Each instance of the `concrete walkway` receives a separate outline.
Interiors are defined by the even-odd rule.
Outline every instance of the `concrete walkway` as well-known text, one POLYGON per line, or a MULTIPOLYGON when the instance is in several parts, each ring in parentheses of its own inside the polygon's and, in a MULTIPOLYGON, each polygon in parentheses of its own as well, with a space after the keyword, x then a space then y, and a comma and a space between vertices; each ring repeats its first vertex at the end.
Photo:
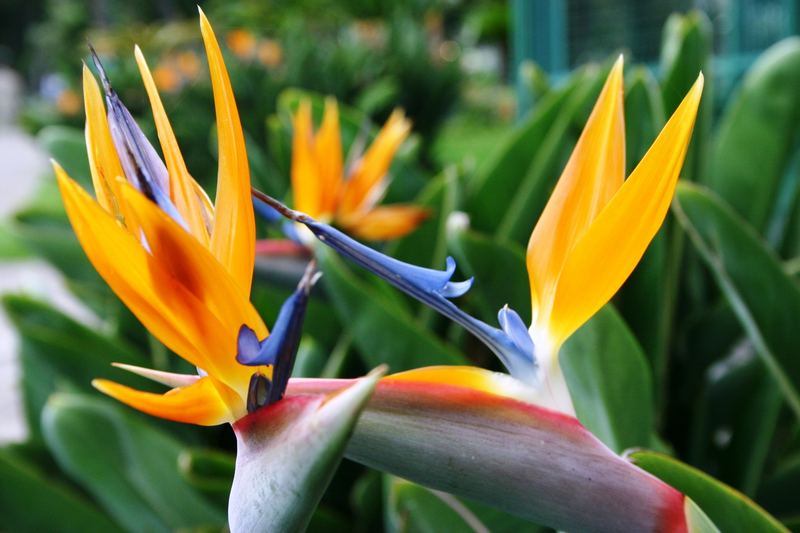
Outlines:
MULTIPOLYGON (((36 192, 42 178, 49 175, 48 157, 30 136, 14 126, 16 111, 21 100, 21 83, 14 73, 6 69, 0 69, 0 165, 0 225, 28 202, 36 192)), ((92 321, 92 315, 67 289, 60 274, 48 263, 38 260, 7 261, 0 259, 0 294, 23 293, 37 297, 52 304, 79 319, 92 321)), ((0 444, 25 440, 27 433, 19 391, 20 371, 17 356, 19 345, 18 334, 0 309, 0 444)))

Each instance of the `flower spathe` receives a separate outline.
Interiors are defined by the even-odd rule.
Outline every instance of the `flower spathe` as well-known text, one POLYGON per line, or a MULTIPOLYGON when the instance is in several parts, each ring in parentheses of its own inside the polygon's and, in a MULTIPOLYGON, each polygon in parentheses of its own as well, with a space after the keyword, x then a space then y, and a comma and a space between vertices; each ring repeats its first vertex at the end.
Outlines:
POLYGON ((338 106, 335 99, 326 97, 322 121, 318 130, 314 133, 311 105, 308 100, 301 101, 293 119, 292 163, 291 176, 294 207, 317 219, 337 225, 349 233, 368 240, 384 240, 398 238, 414 230, 427 215, 426 209, 406 204, 377 206, 388 184, 387 175, 394 156, 411 131, 411 125, 401 110, 394 110, 367 150, 346 168, 343 156, 338 106))
POLYGON ((248 388, 253 374, 272 375, 269 367, 250 368, 235 362, 238 332, 244 324, 260 339, 268 336, 268 330, 249 300, 254 260, 255 229, 245 145, 231 86, 214 33, 201 11, 200 26, 207 54, 215 102, 219 149, 219 161, 216 203, 212 203, 188 172, 151 75, 139 48, 135 55, 149 97, 165 163, 159 159, 102 74, 108 112, 104 107, 100 88, 87 67, 83 70, 87 146, 96 202, 54 162, 54 166, 68 217, 87 256, 107 283, 152 334, 202 372, 194 376, 179 376, 143 369, 129 369, 174 388, 165 394, 144 393, 106 380, 93 382, 100 391, 149 414, 183 422, 207 425, 236 421, 247 413, 248 388))

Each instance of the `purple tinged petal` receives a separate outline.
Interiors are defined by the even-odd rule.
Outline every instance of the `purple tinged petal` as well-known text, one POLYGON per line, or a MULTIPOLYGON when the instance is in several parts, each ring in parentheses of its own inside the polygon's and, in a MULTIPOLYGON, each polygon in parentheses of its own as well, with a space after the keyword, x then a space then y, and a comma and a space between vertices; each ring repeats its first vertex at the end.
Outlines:
POLYGON ((157 205, 184 228, 189 228, 170 198, 169 174, 163 162, 154 148, 111 86, 106 73, 95 51, 90 45, 93 60, 100 75, 105 94, 110 132, 114 145, 127 179, 133 186, 157 205))
MULTIPOLYGON (((259 407, 274 403, 282 398, 293 369, 302 331, 309 294, 320 275, 316 270, 315 262, 311 261, 293 294, 283 303, 271 332, 266 339, 259 341, 252 329, 244 325, 240 328, 237 344, 238 352, 235 359, 241 364, 250 366, 273 365, 273 372, 268 395, 262 400, 247 403, 259 407)), ((260 393, 262 389, 251 381, 251 392, 260 393)))

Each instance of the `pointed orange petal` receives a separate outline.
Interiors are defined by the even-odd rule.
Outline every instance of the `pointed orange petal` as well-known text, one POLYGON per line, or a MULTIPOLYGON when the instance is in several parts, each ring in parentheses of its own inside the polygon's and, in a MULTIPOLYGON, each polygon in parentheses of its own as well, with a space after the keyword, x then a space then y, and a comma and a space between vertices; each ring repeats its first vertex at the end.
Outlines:
POLYGON ((168 119, 151 73, 140 49, 137 44, 135 48, 135 55, 139 70, 149 98, 155 123, 170 179, 170 195, 177 209, 186 222, 191 232, 203 245, 208 246, 209 240, 209 234, 203 214, 203 209, 194 192, 192 184, 192 179, 187 169, 175 136, 168 119))
POLYGON ((343 171, 342 150, 338 106, 334 98, 330 97, 325 99, 325 109, 322 123, 314 141, 315 157, 317 161, 321 192, 321 204, 320 209, 322 213, 335 213, 342 182, 343 171))
POLYGON ((250 293, 254 264, 255 223, 251 197, 249 170, 243 133, 229 78, 217 40, 209 23, 203 12, 199 9, 201 31, 207 55, 214 96, 218 139, 219 164, 214 227, 211 236, 211 248, 214 254, 241 286, 245 295, 250 293))
POLYGON ((89 163, 93 183, 98 202, 110 213, 114 214, 117 218, 122 219, 122 214, 116 202, 116 176, 125 176, 112 141, 102 96, 96 81, 88 68, 84 63, 83 68, 83 88, 86 117, 86 124, 85 133, 89 163))
POLYGON ((400 110, 395 110, 391 115, 351 174, 344 186, 343 197, 338 211, 345 216, 365 210, 374 205, 382 192, 380 185, 388 170, 397 151, 409 134, 411 129, 411 124, 400 110))
POLYGON ((386 240, 399 238, 413 231, 429 214, 428 210, 413 205, 390 205, 377 207, 369 211, 364 215, 351 220, 342 221, 342 225, 350 233, 360 238, 368 240, 386 240))
POLYGON ((92 385, 103 393, 133 408, 151 415, 178 422, 209 426, 233 422, 246 414, 246 409, 240 399, 223 385, 215 382, 212 378, 203 377, 190 385, 173 389, 163 394, 144 392, 106 380, 93 380, 92 385))
POLYGON ((703 87, 703 78, 701 74, 696 82, 631 175, 575 246, 564 267, 556 295, 550 326, 551 334, 557 339, 565 339, 612 297, 633 270, 661 225, 669 208, 690 139, 703 87))
POLYGON ((56 163, 55 170, 68 217, 82 247, 95 268, 116 294, 154 336, 172 350, 192 364, 223 380, 234 389, 246 391, 249 374, 245 368, 235 362, 236 336, 231 337, 222 324, 206 306, 170 275, 142 246, 138 239, 120 225, 91 198, 79 185, 69 178, 56 163), (216 364, 226 353, 230 359, 216 364))
POLYGON ((532 233, 527 250, 527 263, 532 299, 534 323, 547 323, 559 278, 570 251, 605 205, 622 184, 625 174, 624 116, 623 97, 623 64, 621 57, 615 64, 608 77, 585 127, 557 184, 532 233))
MULTIPOLYGON (((199 243, 155 204, 126 182, 122 188, 122 196, 136 215, 153 257, 157 259, 162 268, 212 312, 226 329, 231 339, 235 339, 242 324, 247 324, 260 339, 267 336, 267 328, 245 294, 227 271, 206 248, 199 243)), ((231 354, 215 354, 220 357, 227 357, 231 354)), ((226 361, 219 361, 223 366, 226 361)))
POLYGON ((323 214, 322 207, 322 187, 312 146, 312 119, 310 102, 305 100, 299 103, 298 109, 293 118, 292 165, 291 173, 293 202, 295 208, 312 216, 318 218, 323 214))

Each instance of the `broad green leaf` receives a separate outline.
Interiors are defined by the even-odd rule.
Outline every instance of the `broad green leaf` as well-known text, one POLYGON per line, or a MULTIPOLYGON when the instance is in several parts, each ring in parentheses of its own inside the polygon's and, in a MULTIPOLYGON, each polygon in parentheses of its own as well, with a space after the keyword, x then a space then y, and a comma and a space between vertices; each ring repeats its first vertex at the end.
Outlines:
POLYGON ((567 340, 560 352, 560 359, 578 418, 588 429, 614 451, 619 452, 634 446, 649 446, 653 429, 653 398, 651 372, 641 348, 627 326, 611 304, 607 304, 567 340))
MULTIPOLYGON (((495 235, 500 239, 505 239, 520 243, 526 243, 544 206, 569 154, 585 124, 586 119, 607 75, 608 68, 587 69, 585 78, 559 109, 557 114, 541 143, 537 145, 535 151, 528 145, 530 165, 522 174, 517 173, 515 177, 519 185, 514 192, 509 202, 494 213, 494 225, 495 235)), ((490 184, 484 194, 473 199, 478 202, 489 202, 488 197, 494 194, 490 184)))
POLYGON ((341 459, 356 422, 385 370, 385 365, 367 376, 332 394, 290 396, 261 409, 233 424, 238 443, 235 472, 228 509, 230 527, 232 532, 271 531, 301 531, 306 528, 341 459))
POLYGON ((797 494, 800 494, 800 454, 796 453, 794 455, 784 460, 776 469, 772 476, 764 482, 758 493, 758 500, 774 515, 785 523, 790 520, 798 521, 800 517, 800 503, 797 498, 797 494))
POLYGON ((688 529, 689 533, 719 533, 719 530, 716 526, 691 498, 686 498, 686 502, 684 506, 688 529))
POLYGON ((710 133, 713 104, 713 95, 710 63, 712 48, 712 25, 706 14, 700 10, 694 10, 686 14, 677 13, 670 16, 665 25, 661 51, 662 90, 666 114, 671 116, 702 71, 705 77, 704 97, 699 108, 690 145, 682 173, 683 178, 693 181, 700 179, 705 175, 707 147, 710 133))
MULTIPOLYGON (((429 209, 429 217, 411 233, 403 238, 388 244, 386 253, 395 258, 415 265, 439 268, 445 263, 447 255, 447 226, 449 217, 456 207, 458 199, 458 171, 452 165, 430 181, 414 202, 415 205, 429 209)), ((432 308, 419 304, 418 323, 429 326, 435 314, 432 308)))
POLYGON ((85 500, 81 495, 49 477, 47 473, 24 461, 17 455, 0 448, 0 514, 0 530, 23 533, 37 533, 45 531, 57 531, 65 533, 81 533, 94 531, 113 532, 123 530, 92 504, 85 500))
POLYGON ((149 366, 148 360, 124 342, 95 331, 71 318, 48 304, 23 296, 7 295, 2 300, 4 309, 21 336, 20 360, 23 374, 22 381, 25 408, 29 426, 36 436, 39 431, 39 421, 42 408, 53 391, 68 384, 71 389, 92 392, 91 381, 96 378, 108 378, 122 383, 147 389, 153 385, 133 375, 111 366, 114 361, 141 366, 149 366))
POLYGON ((443 531, 454 532, 533 533, 541 531, 540 527, 520 519, 489 508, 463 501, 449 493, 432 490, 405 480, 391 476, 385 476, 384 488, 385 496, 385 530, 391 532, 424 532, 435 533, 443 531))
POLYGON ((665 481, 691 498, 705 513, 721 531, 733 533, 768 532, 782 532, 787 531, 781 524, 755 503, 743 494, 700 471, 673 458, 659 453, 647 451, 636 451, 628 456, 633 463, 665 481))
POLYGON ((213 506, 184 480, 178 470, 178 458, 182 448, 181 443, 131 412, 126 408, 111 401, 82 395, 59 393, 52 396, 42 413, 42 429, 45 441, 61 467, 88 491, 114 519, 135 531, 171 531, 177 528, 220 526, 225 523, 225 515, 222 510, 213 506))
POLYGON ((0 221, 0 259, 5 262, 15 260, 26 259, 30 257, 31 253, 29 249, 19 237, 12 229, 12 222, 6 221, 0 221))
POLYGON ((206 448, 188 448, 181 451, 178 457, 179 472, 192 487, 216 502, 220 507, 224 507, 227 503, 234 475, 235 457, 229 453, 214 449, 206 448))
POLYGON ((455 167, 449 167, 440 174, 431 180, 413 203, 418 206, 430 209, 429 217, 411 233, 403 238, 390 243, 387 247, 387 254, 398 259, 412 264, 434 268, 439 268, 444 264, 447 255, 446 226, 450 215, 456 207, 458 199, 458 172, 455 167))
POLYGON ((38 135, 38 141, 53 159, 59 162, 69 175, 86 186, 90 186, 91 182, 85 136, 83 130, 62 126, 54 125, 43 128, 38 135))
POLYGON ((716 138, 711 154, 710 174, 705 182, 725 200, 759 232, 763 233, 774 205, 780 181, 795 150, 795 139, 800 122, 800 107, 796 104, 800 96, 800 38, 792 37, 775 44, 762 54, 746 75, 740 89, 727 106, 720 121, 716 138))
MULTIPOLYGON (((651 363, 653 376, 659 383, 665 367, 668 321, 669 313, 664 311, 667 304, 666 261, 667 242, 666 229, 662 228, 651 243, 642 259, 626 282, 615 299, 615 304, 642 346, 651 363)), ((664 114, 661 91, 656 81, 647 69, 636 66, 628 76, 625 99, 626 157, 628 172, 632 171, 650 147, 664 123, 664 114)))
POLYGON ((539 146, 543 143, 552 124, 571 96, 588 76, 586 72, 580 71, 572 75, 563 87, 551 93, 537 105, 533 112, 508 135, 495 152, 486 158, 468 185, 468 209, 473 227, 486 232, 492 232, 496 230, 499 219, 513 199, 522 178, 526 173, 539 146))
POLYGON ((704 189, 683 184, 678 189, 674 212, 713 274, 718 284, 740 321, 756 351, 762 358, 795 414, 800 418, 800 359, 796 356, 800 351, 800 339, 796 333, 800 328, 800 286, 786 274, 778 259, 753 230, 720 199, 704 189))
POLYGON ((749 359, 746 353, 747 348, 740 345, 731 355, 717 363, 708 370, 706 387, 694 413, 696 432, 695 438, 703 438, 702 446, 705 453, 700 464, 711 464, 718 478, 737 488, 749 496, 753 496, 760 483, 777 427, 780 412, 783 405, 783 395, 762 361, 751 350, 749 359))
POLYGON ((340 258, 320 245, 317 250, 320 268, 324 275, 320 282, 329 294, 343 324, 353 334, 353 341, 367 366, 375 366, 386 363, 393 372, 429 365, 446 364, 466 364, 466 360, 453 348, 437 338, 416 323, 413 317, 378 291, 357 278, 347 267, 340 258))

